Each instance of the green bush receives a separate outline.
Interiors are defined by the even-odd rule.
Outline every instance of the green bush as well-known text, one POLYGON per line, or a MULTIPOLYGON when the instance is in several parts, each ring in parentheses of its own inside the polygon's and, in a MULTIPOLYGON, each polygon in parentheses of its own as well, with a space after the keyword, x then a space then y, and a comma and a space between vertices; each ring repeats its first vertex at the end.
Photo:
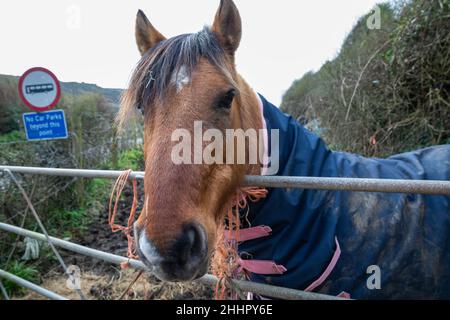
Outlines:
POLYGON ((427 146, 446 143, 450 136, 450 79, 447 74, 450 69, 450 37, 449 0, 439 0, 433 1, 414 0, 379 5, 381 12, 381 29, 370 30, 365 23, 370 13, 359 20, 344 42, 339 54, 335 59, 324 64, 318 72, 305 74, 300 80, 295 81, 284 96, 281 108, 297 118, 302 115, 320 124, 323 137, 328 143, 341 150, 359 153, 369 156, 385 156, 427 146))

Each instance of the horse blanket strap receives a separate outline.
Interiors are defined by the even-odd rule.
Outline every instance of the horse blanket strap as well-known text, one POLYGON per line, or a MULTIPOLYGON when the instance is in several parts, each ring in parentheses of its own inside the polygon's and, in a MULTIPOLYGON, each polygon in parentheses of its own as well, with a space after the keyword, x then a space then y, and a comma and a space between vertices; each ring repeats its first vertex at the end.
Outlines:
MULTIPOLYGON (((336 250, 335 251, 331 260, 326 268, 322 274, 312 283, 304 290, 310 292, 321 285, 328 277, 331 273, 336 265, 340 257, 341 253, 341 251, 339 243, 337 239, 337 237, 335 237, 336 250)), ((341 293, 337 295, 337 297, 346 298, 346 299, 350 299, 350 294, 344 291, 341 292, 341 293)), ((258 296, 258 298, 264 300, 269 299, 267 298, 262 296, 258 296)), ((254 295, 249 295, 248 298, 249 300, 253 299, 254 295)), ((259 272, 254 272, 259 274, 263 274, 265 273, 259 272)), ((287 270, 283 267, 285 272, 287 270)), ((252 262, 256 260, 250 260, 252 262)), ((277 273, 272 273, 275 274, 277 273)))
POLYGON ((241 242, 255 239, 267 236, 273 231, 270 227, 263 225, 242 229, 240 229, 237 235, 237 239, 235 239, 236 237, 235 232, 230 233, 229 231, 225 231, 225 238, 229 241, 234 241, 241 242))
MULTIPOLYGON (((268 260, 263 260, 243 259, 239 258, 238 263, 240 267, 240 271, 245 270, 252 273, 264 275, 275 274, 282 274, 288 270, 282 265, 277 265, 274 261, 268 260)), ((227 240, 232 241, 242 242, 255 239, 261 238, 270 235, 272 230, 270 227, 263 225, 241 229, 240 229, 236 238, 235 232, 231 233, 228 231, 225 232, 225 236, 227 240)))
POLYGON ((328 277, 331 273, 335 266, 341 254, 341 251, 339 243, 337 239, 337 237, 335 237, 336 249, 330 262, 322 274, 312 283, 303 291, 312 291, 323 283, 328 277))
POLYGON ((274 261, 266 260, 247 260, 239 259, 238 262, 241 268, 253 273, 264 275, 276 274, 280 275, 287 271, 285 267, 281 265, 277 265, 274 261))
POLYGON ((348 299, 352 298, 351 297, 350 294, 344 291, 341 292, 341 293, 336 296, 338 297, 348 299))

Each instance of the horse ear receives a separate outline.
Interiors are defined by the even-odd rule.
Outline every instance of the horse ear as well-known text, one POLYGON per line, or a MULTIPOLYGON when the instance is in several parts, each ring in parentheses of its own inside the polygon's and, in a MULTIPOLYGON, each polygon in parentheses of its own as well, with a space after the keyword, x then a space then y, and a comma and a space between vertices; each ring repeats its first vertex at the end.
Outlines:
POLYGON ((231 55, 235 55, 234 54, 238 47, 241 39, 242 29, 241 17, 237 8, 232 0, 221 0, 219 8, 215 16, 215 19, 211 29, 216 35, 223 48, 231 55))
POLYGON ((160 32, 155 29, 146 16, 140 9, 137 14, 136 21, 135 33, 137 45, 141 55, 144 55, 149 49, 153 47, 160 42, 166 39, 160 32))

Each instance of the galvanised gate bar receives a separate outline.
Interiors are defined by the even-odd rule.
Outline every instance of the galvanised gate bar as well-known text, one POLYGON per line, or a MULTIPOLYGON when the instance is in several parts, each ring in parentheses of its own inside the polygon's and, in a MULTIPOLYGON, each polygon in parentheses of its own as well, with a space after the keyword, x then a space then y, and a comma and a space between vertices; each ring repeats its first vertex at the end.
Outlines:
MULTIPOLYGON (((254 186, 278 188, 293 188, 354 191, 359 192, 417 193, 422 194, 450 195, 450 181, 426 180, 367 179, 363 178, 344 178, 310 177, 257 176, 246 176, 245 181, 246 186, 254 186)), ((74 252, 116 264, 127 262, 135 269, 143 270, 147 269, 142 262, 83 246, 53 237, 48 238, 43 234, 35 232, 0 222, 0 230, 43 241, 49 240, 55 246, 74 252)), ((335 300, 341 300, 342 298, 322 294, 303 291, 240 280, 232 280, 234 285, 241 290, 279 299, 335 300)), ((114 179, 118 178, 122 171, 102 170, 67 169, 32 167, 6 166, 0 166, 0 171, 7 171, 16 173, 75 177, 82 178, 99 178, 114 179)), ((5 278, 51 299, 66 299, 66 298, 2 270, 0 270, 0 278, 5 278)), ((218 280, 215 276, 207 274, 196 281, 215 286, 218 280)), ((144 172, 131 172, 129 178, 144 179, 144 172)))

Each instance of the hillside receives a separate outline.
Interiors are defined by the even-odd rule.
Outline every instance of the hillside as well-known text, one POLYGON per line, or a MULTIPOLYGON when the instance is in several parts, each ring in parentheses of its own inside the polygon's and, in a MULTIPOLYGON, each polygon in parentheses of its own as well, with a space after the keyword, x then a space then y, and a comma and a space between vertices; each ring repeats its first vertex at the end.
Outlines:
MULTIPOLYGON (((104 88, 100 87, 95 84, 91 84, 82 82, 81 83, 75 82, 61 82, 61 89, 63 93, 70 94, 75 96, 80 95, 87 93, 95 93, 100 94, 105 97, 107 101, 115 105, 118 105, 122 91, 122 89, 108 88, 104 88)), ((18 76, 4 75, 0 75, 0 82, 11 82, 17 84, 19 78, 18 76)))
MULTIPOLYGON (((94 104, 101 106, 102 110, 111 109, 109 113, 115 113, 118 107, 122 89, 105 89, 93 84, 70 82, 61 82, 62 98, 58 105, 59 108, 64 108, 67 112, 73 105, 75 100, 80 101, 96 102, 94 104)), ((19 97, 17 88, 19 77, 7 75, 0 75, 0 135, 8 133, 17 130, 21 129, 21 114, 30 111, 21 100, 19 97)))

